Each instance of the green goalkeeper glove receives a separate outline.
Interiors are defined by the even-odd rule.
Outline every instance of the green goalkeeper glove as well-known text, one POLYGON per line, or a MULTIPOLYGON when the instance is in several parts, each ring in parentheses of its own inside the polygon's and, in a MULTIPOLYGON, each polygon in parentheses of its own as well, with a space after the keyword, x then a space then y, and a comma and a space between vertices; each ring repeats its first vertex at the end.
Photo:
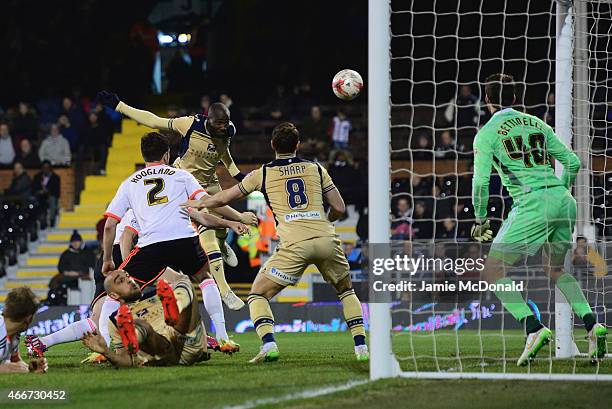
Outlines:
POLYGON ((486 242, 490 241, 493 237, 493 233, 490 228, 490 224, 489 220, 485 220, 484 222, 480 221, 476 221, 473 225, 471 229, 471 237, 475 240, 479 242, 486 242))

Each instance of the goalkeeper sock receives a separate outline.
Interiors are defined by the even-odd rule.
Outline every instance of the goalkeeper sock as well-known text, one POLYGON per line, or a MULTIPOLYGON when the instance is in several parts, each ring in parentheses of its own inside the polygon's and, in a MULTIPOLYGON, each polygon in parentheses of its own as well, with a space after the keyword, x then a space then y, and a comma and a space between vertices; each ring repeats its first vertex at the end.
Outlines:
POLYGON ((343 313, 346 323, 350 330, 354 340, 355 346, 364 345, 365 343, 365 332, 362 308, 361 309, 361 304, 353 289, 350 289, 338 295, 338 297, 342 304, 343 308, 343 313))
POLYGON ((225 294, 231 290, 226 280, 224 270, 223 260, 220 252, 216 252, 209 255, 209 268, 210 272, 215 280, 221 294, 225 294))
POLYGON ((590 331, 596 321, 594 314, 581 289, 579 284, 573 275, 566 272, 559 277, 556 283, 557 286, 564 295, 567 301, 571 306, 576 315, 584 321, 587 331, 590 331))
POLYGON ((225 319, 221 299, 217 285, 213 279, 206 279, 199 284, 202 294, 205 308, 211 319, 214 325, 216 338, 222 340, 228 340, 229 338, 225 326, 225 319))
POLYGON ((182 313, 185 309, 191 305, 194 296, 193 292, 193 288, 190 283, 188 279, 180 279, 175 285, 174 289, 174 293, 176 300, 179 313, 182 313))
POLYGON ((64 343, 76 341, 80 339, 88 332, 92 333, 96 331, 96 327, 94 323, 91 319, 87 318, 75 322, 68 325, 64 328, 56 332, 41 338, 40 339, 45 345, 48 348, 54 345, 64 343))
MULTIPOLYGON (((495 291, 496 296, 499 298, 503 305, 512 315, 516 320, 520 321, 534 314, 525 301, 521 293, 515 290, 511 291, 501 290, 503 291, 495 291)), ((505 277, 496 281, 496 284, 500 284, 511 285, 513 281, 512 279, 505 277)))
POLYGON ((530 334, 531 333, 536 332, 542 328, 543 328, 543 326, 539 320, 533 315, 530 315, 523 320, 523 322, 525 326, 525 330, 526 334, 530 334))
POLYGON ((258 294, 249 294, 247 301, 249 308, 250 316, 258 335, 264 344, 270 342, 275 342, 274 333, 274 318, 268 300, 264 297, 258 294))
POLYGON ((108 327, 108 323, 110 315, 119 309, 120 303, 110 297, 106 297, 101 308, 100 317, 98 321, 98 329, 100 334, 105 340, 107 346, 110 346, 111 340, 108 327))

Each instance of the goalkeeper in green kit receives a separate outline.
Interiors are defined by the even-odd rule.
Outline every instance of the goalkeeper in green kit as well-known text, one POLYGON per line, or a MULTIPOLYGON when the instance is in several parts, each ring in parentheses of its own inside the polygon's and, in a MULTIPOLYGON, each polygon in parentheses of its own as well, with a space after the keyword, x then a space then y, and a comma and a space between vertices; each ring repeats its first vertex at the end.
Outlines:
MULTIPOLYGON (((581 165, 577 156, 560 141, 550 126, 538 118, 510 108, 515 102, 514 80, 510 75, 495 74, 487 78, 485 91, 487 107, 493 116, 475 137, 474 150, 473 201, 476 221, 471 230, 472 238, 480 242, 490 241, 493 236, 487 216, 491 167, 495 168, 515 204, 494 239, 483 272, 483 278, 489 283, 512 284, 512 280, 504 275, 505 269, 528 255, 533 255, 543 246, 547 260, 545 264, 552 282, 559 288, 578 317, 582 319, 588 334, 589 356, 593 362, 605 357, 607 328, 599 324, 576 279, 564 269, 565 254, 570 247, 576 218, 576 202, 571 193, 571 187, 581 165), (551 162, 550 155, 565 167, 561 178, 557 177, 551 162)), ((552 332, 537 319, 519 291, 504 290, 495 292, 503 305, 515 318, 525 325, 527 336, 525 348, 517 363, 521 367, 535 357, 538 351, 551 340, 552 332)))

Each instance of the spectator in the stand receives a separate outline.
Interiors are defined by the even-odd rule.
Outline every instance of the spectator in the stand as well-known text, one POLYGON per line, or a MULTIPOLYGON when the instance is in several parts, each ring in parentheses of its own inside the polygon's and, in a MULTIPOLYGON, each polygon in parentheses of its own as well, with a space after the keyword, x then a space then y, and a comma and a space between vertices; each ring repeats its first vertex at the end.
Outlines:
POLYGON ((61 283, 67 285, 72 288, 78 287, 78 278, 88 279, 92 265, 91 260, 91 255, 83 249, 83 241, 81 235, 75 229, 71 236, 69 246, 61 255, 58 264, 59 275, 53 278, 50 287, 56 286, 61 283))
POLYGON ((31 169, 40 167, 41 163, 39 159, 38 153, 33 150, 31 142, 27 139, 22 139, 20 143, 20 148, 16 156, 15 160, 21 162, 25 168, 31 169))
POLYGON ((89 123, 84 132, 84 142, 87 146, 89 151, 93 153, 97 156, 99 174, 104 175, 105 173, 108 150, 108 133, 104 126, 101 125, 98 120, 98 114, 94 112, 90 112, 89 117, 89 123))
POLYGON ((62 113, 58 120, 58 124, 60 132, 69 143, 72 154, 78 152, 79 144, 79 136, 77 131, 75 127, 73 127, 68 116, 62 113))
POLYGON ((440 134, 438 143, 436 145, 435 152, 435 156, 437 159, 452 158, 456 157, 456 145, 454 140, 451 135, 450 131, 446 130, 440 134))
POLYGON ((201 97, 200 104, 200 113, 203 115, 208 116, 208 111, 211 104, 211 100, 209 96, 205 95, 201 97))
POLYGON ((39 157, 41 161, 49 161, 54 166, 62 166, 69 165, 71 161, 71 152, 69 142, 61 135, 58 124, 51 124, 50 133, 48 137, 44 139, 39 150, 39 157))
POLYGON ((318 157, 324 157, 325 153, 329 147, 329 139, 327 135, 328 122, 323 117, 319 106, 316 105, 311 107, 310 111, 310 115, 303 120, 301 130, 302 140, 300 145, 302 150, 311 156, 318 157))
POLYGON ((38 135, 38 120, 35 112, 26 102, 20 102, 17 114, 12 119, 12 128, 13 134, 19 138, 27 138, 33 141, 37 139, 38 135))
POLYGON ((411 225, 412 221, 412 210, 410 206, 408 198, 400 198, 397 202, 396 209, 394 213, 393 221, 391 226, 392 230, 393 239, 404 240, 409 239, 412 235, 411 225))
POLYGON ((431 184, 429 180, 417 174, 413 173, 411 177, 411 183, 412 195, 417 196, 429 196, 431 191, 431 184))
POLYGON ((577 236, 576 241, 576 247, 572 254, 572 264, 574 267, 585 268, 588 266, 588 243, 587 239, 583 236, 577 236))
POLYGON ((42 165, 42 170, 35 175, 32 186, 34 194, 47 212, 48 225, 55 227, 58 209, 58 205, 60 194, 60 178, 53 170, 49 161, 44 161, 42 165))
POLYGON ((0 124, 0 167, 10 167, 13 162, 15 158, 15 152, 12 138, 10 134, 8 125, 4 124, 0 124))
POLYGON ((84 112, 81 107, 74 103, 72 99, 68 97, 64 97, 62 101, 62 114, 67 116, 70 124, 75 130, 77 134, 80 134, 86 125, 86 117, 84 112))
POLYGON ((356 168, 352 164, 344 151, 337 151, 333 161, 328 168, 328 172, 334 181, 338 189, 342 194, 344 199, 347 204, 354 204, 358 201, 358 197, 362 186, 360 182, 360 175, 356 168))
POLYGON ((29 199, 31 195, 31 191, 32 183, 30 178, 24 169, 23 164, 19 162, 15 162, 13 166, 13 178, 10 185, 6 190, 4 194, 8 196, 15 196, 20 198, 25 201, 29 199))
POLYGON ((235 104, 230 96, 226 93, 222 93, 219 97, 219 101, 227 107, 230 111, 232 123, 235 125, 237 132, 240 132, 242 128, 244 118, 241 109, 235 104))
POLYGON ((426 212, 425 204, 421 201, 417 201, 414 208, 413 217, 412 229, 416 238, 419 239, 433 239, 433 222, 430 217, 426 212))
POLYGON ((432 160, 432 152, 431 135, 427 131, 423 131, 418 133, 416 140, 416 145, 413 150, 413 158, 416 160, 432 160))
POLYGON ((476 131, 476 127, 480 113, 479 102, 479 98, 472 93, 472 88, 468 85, 461 85, 457 96, 450 101, 444 114, 447 121, 452 125, 456 125, 460 135, 473 135, 476 131))
POLYGON ((351 123, 344 111, 338 110, 332 121, 331 136, 332 142, 335 149, 349 149, 349 135, 351 128, 351 123))
POLYGON ((436 231, 436 239, 452 239, 456 238, 457 232, 457 225, 456 221, 449 217, 448 217, 438 224, 436 231))

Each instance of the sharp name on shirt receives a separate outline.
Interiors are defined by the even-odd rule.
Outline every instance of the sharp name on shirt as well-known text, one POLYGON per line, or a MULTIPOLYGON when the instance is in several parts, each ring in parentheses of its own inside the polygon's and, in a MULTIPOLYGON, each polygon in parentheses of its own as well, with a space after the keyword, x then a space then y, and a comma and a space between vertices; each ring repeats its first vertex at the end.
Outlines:
POLYGON ((155 175, 162 175, 160 174, 172 175, 176 173, 176 171, 170 168, 145 168, 136 174, 130 181, 133 183, 137 183, 144 178, 148 176, 155 175))
POLYGON ((302 164, 293 164, 291 165, 283 166, 279 167, 279 176, 292 176, 298 174, 302 174, 304 173, 306 169, 306 165, 302 164))

